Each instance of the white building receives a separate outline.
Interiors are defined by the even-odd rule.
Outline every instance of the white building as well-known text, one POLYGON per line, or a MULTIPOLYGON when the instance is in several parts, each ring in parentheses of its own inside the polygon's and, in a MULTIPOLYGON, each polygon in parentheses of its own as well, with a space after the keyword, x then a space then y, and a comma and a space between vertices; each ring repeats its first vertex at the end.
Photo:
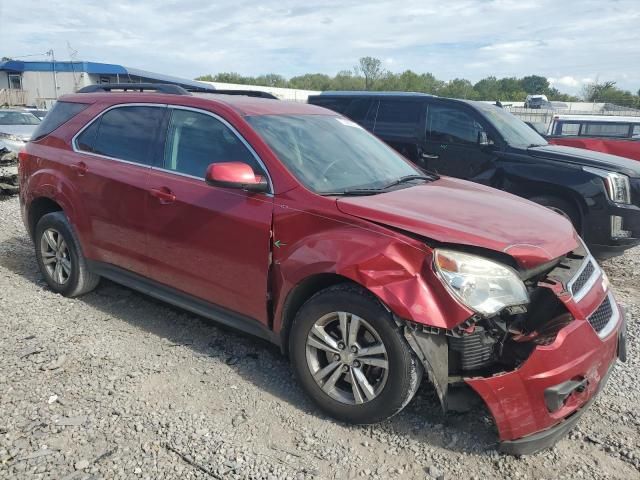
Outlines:
POLYGON ((214 91, 211 86, 205 83, 126 67, 120 65, 89 62, 67 62, 33 61, 28 62, 9 60, 0 63, 0 105, 22 105, 49 108, 57 98, 65 94, 72 93, 85 86, 104 83, 172 83, 188 88, 196 88, 214 91))

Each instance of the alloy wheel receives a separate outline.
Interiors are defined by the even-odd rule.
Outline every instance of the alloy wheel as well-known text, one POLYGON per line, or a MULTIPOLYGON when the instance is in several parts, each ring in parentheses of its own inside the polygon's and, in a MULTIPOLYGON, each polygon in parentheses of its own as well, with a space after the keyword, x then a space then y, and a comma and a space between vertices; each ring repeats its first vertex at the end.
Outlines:
POLYGON ((43 233, 40 240, 40 247, 42 262, 47 273, 53 281, 60 285, 65 285, 71 276, 72 268, 72 264, 68 247, 66 242, 61 234, 56 230, 52 228, 48 228, 43 233))
POLYGON ((375 399, 382 392, 387 380, 389 367, 387 351, 377 331, 365 320, 349 312, 332 312, 322 317, 315 322, 308 334, 306 344, 306 357, 308 366, 317 385, 328 395, 335 400, 345 404, 361 404, 375 399))

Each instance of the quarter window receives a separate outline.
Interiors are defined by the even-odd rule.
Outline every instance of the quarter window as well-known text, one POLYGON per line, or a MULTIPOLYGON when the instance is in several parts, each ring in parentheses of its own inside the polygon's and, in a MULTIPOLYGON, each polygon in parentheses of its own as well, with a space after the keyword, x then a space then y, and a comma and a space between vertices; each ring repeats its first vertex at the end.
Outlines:
POLYGON ((230 162, 242 162, 250 165, 258 175, 262 172, 254 156, 233 131, 221 121, 210 115, 189 110, 174 109, 172 113, 165 146, 164 161, 164 168, 173 171, 197 177, 204 178, 208 166, 213 163, 230 162))
POLYGON ((105 113, 79 136, 76 142, 77 147, 81 150, 131 162, 142 164, 150 164, 152 146, 165 112, 164 108, 141 106, 128 106, 115 108, 105 113))
POLYGON ((634 124, 632 135, 633 138, 640 138, 640 124, 636 124, 635 126, 634 124))
POLYGON ((427 136, 431 141, 441 143, 474 145, 478 143, 478 133, 484 130, 482 126, 468 113, 462 110, 440 105, 429 105, 427 119, 427 136))

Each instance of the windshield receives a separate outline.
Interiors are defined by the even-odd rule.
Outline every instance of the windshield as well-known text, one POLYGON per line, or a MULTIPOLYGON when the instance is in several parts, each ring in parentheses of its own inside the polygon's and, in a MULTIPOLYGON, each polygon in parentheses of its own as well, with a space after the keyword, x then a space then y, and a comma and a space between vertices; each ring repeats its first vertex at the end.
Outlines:
POLYGON ((40 123, 40 119, 30 113, 16 112, 11 111, 5 112, 0 111, 0 125, 37 125, 40 123))
POLYGON ((422 175, 420 171, 388 146, 352 121, 336 116, 314 115, 284 116, 278 115, 248 116, 247 121, 252 125, 290 171, 308 188, 319 194, 341 193, 356 189, 377 189, 382 188, 405 176, 422 175))
POLYGON ((477 107, 499 132, 504 139, 509 145, 526 147, 547 145, 548 143, 543 137, 518 118, 503 109, 488 104, 476 103, 477 107))

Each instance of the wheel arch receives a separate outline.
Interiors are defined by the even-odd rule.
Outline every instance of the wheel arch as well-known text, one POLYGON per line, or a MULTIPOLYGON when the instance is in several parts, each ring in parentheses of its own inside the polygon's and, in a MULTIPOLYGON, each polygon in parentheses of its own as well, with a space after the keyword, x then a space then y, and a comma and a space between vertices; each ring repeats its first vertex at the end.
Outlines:
POLYGON ((28 209, 28 219, 27 217, 28 232, 33 241, 34 240, 35 228, 39 220, 46 214, 58 211, 65 211, 59 203, 47 196, 41 196, 32 200, 28 209))
POLYGON ((356 285, 368 291, 368 289, 347 277, 336 273, 316 273, 305 278, 294 286, 288 293, 284 302, 282 310, 279 335, 281 340, 281 348, 284 354, 288 356, 288 339, 295 316, 304 303, 317 293, 332 286, 345 283, 356 285))

